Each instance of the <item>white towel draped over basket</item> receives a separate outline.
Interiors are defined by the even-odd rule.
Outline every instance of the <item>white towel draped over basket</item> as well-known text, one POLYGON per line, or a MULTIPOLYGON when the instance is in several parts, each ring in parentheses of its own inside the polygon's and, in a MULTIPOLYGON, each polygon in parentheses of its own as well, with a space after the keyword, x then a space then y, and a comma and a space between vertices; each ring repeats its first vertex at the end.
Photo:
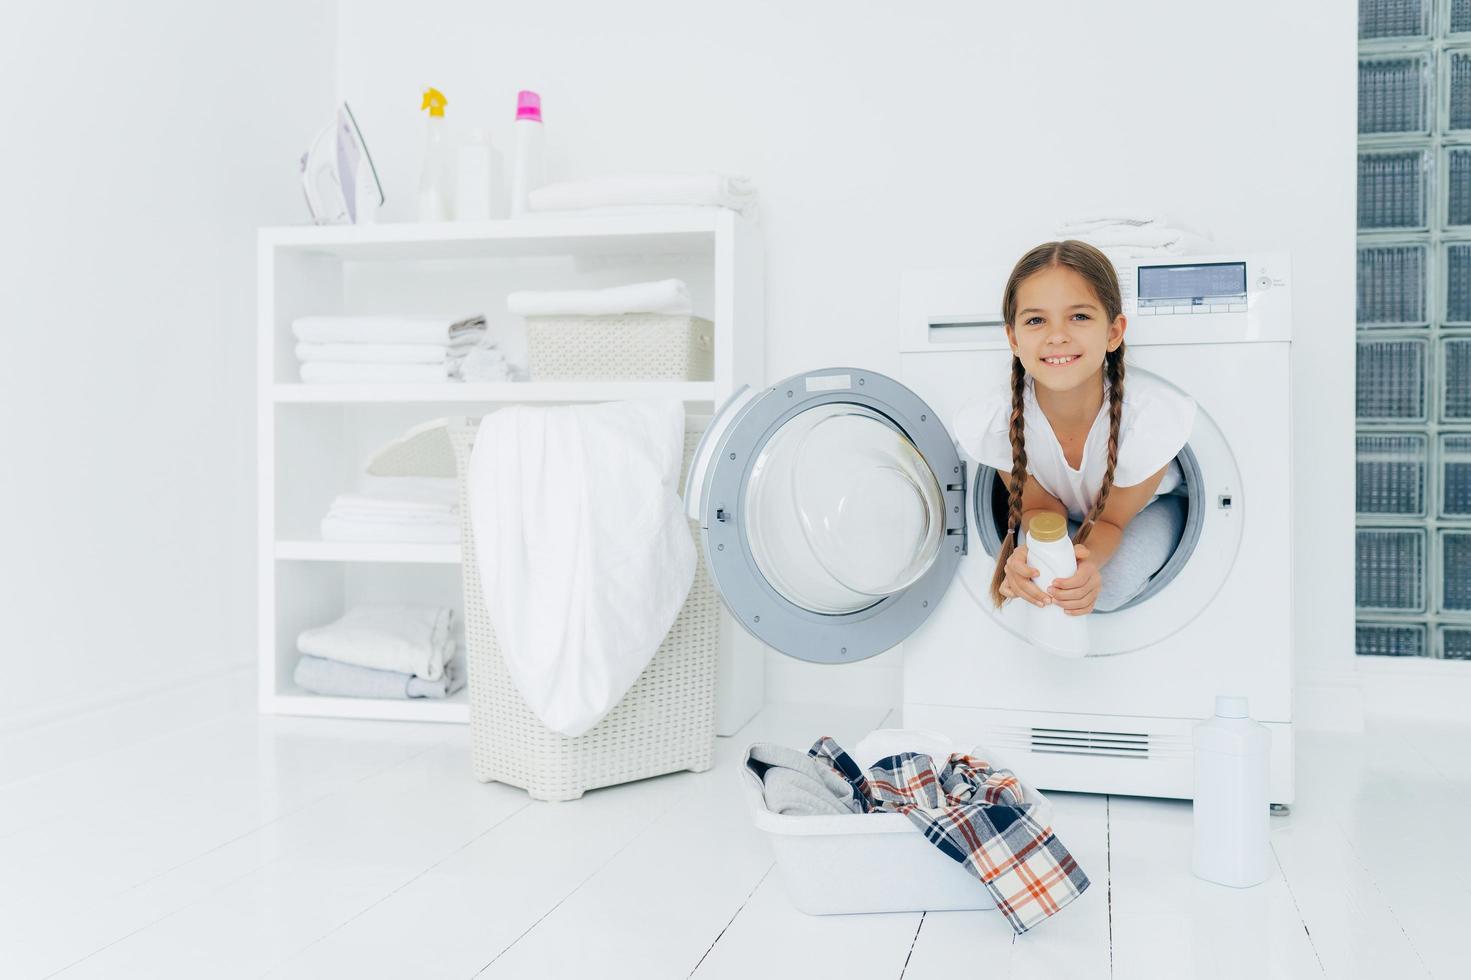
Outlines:
POLYGON ((524 702, 548 729, 573 738, 593 728, 620 700, 647 667, 681 609, 694 576, 696 552, 677 492, 684 440, 683 407, 678 401, 542 407, 511 405, 483 418, 476 436, 468 470, 468 505, 483 596, 509 672, 524 702))

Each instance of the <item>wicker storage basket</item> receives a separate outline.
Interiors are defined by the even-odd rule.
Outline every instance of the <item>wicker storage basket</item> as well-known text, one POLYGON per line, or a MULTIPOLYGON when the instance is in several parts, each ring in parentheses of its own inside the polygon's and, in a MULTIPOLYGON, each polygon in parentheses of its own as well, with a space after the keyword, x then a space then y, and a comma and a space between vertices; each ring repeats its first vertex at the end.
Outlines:
POLYGON ((701 381, 713 378, 713 324, 709 320, 687 315, 645 314, 589 316, 531 316, 526 318, 527 346, 530 377, 534 381, 577 380, 622 380, 701 381))
MULTIPOLYGON (((484 606, 469 517, 466 473, 479 419, 452 419, 448 426, 459 469, 465 635, 473 767, 477 779, 522 787, 533 799, 555 801, 578 799, 587 790, 682 770, 705 771, 712 765, 715 733, 714 701, 719 604, 695 536, 697 552, 695 577, 687 599, 655 656, 620 702, 591 730, 573 739, 545 728, 526 705, 514 686, 484 606)), ((686 433, 684 466, 687 470, 699 438, 699 432, 686 433)))

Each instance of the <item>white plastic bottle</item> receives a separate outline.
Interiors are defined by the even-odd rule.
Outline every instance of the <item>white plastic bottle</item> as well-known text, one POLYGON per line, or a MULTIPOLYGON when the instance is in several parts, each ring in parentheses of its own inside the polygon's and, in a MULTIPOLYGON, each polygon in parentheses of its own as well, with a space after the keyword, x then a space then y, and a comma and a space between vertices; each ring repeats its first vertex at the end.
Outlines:
POLYGON ((520 216, 528 210, 529 192, 542 184, 541 167, 544 134, 540 98, 537 92, 523 90, 518 93, 518 103, 514 129, 514 154, 511 167, 510 212, 512 217, 520 216))
POLYGON ((450 136, 444 110, 447 100, 441 92, 431 87, 424 92, 421 109, 428 111, 427 140, 418 194, 418 220, 425 222, 449 221, 453 214, 452 194, 454 169, 450 136))
MULTIPOLYGON (((1066 579, 1077 573, 1076 556, 1072 541, 1068 538, 1066 518, 1055 512, 1035 515, 1029 523, 1025 540, 1028 564, 1039 571, 1035 584, 1045 592, 1056 579, 1066 579)), ((1027 632, 1033 643, 1051 652, 1070 657, 1086 657, 1089 647, 1089 628, 1086 616, 1071 616, 1055 603, 1038 608, 1022 600, 1028 608, 1030 621, 1027 632)))
POLYGON ((1199 878, 1242 889, 1266 881, 1270 869, 1268 779, 1271 732, 1248 716, 1246 697, 1216 696, 1214 717, 1196 725, 1194 732, 1195 773, 1193 811, 1194 839, 1192 870, 1199 878))
POLYGON ((495 153, 488 131, 477 127, 467 133, 458 151, 457 180, 454 197, 455 219, 461 221, 487 220, 493 217, 493 189, 496 164, 495 153))

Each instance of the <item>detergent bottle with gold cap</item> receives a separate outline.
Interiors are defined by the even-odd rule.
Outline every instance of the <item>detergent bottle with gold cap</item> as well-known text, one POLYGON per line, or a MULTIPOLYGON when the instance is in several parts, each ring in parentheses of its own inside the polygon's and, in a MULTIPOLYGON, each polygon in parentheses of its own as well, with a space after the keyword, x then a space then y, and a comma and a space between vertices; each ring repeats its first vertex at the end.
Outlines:
MULTIPOLYGON (((1055 579, 1066 579, 1077 573, 1075 549, 1067 533, 1067 521, 1063 515, 1055 513, 1036 514, 1029 522, 1025 541, 1027 564, 1039 571, 1035 584, 1044 591, 1050 587, 1055 579)), ((1021 600, 1028 608, 1028 634, 1034 644, 1057 654, 1072 657, 1086 657, 1089 645, 1088 617, 1068 615, 1056 602, 1039 608, 1021 600)))
POLYGON ((450 136, 444 112, 447 100, 441 91, 431 87, 423 92, 421 110, 428 110, 428 136, 418 195, 418 220, 428 222, 447 221, 453 218, 452 190, 454 175, 450 136))

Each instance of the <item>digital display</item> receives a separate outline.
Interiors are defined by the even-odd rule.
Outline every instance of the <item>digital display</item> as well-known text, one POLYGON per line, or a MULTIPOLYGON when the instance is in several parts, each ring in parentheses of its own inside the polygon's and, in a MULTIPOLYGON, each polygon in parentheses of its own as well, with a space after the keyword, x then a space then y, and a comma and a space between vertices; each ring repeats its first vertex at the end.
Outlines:
POLYGON ((1242 303, 1246 292, 1246 263, 1216 263, 1195 265, 1138 266, 1138 299, 1142 302, 1153 300, 1187 301, 1226 297, 1242 303))

